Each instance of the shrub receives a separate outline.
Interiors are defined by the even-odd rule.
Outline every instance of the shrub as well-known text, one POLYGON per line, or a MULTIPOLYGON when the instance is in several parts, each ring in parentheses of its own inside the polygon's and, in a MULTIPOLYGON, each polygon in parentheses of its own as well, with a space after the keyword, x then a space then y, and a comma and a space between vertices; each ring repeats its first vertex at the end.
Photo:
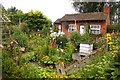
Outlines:
POLYGON ((68 41, 67 37, 64 35, 62 36, 58 36, 56 39, 56 44, 57 44, 59 48, 63 48, 67 45, 66 44, 68 41))
POLYGON ((29 34, 30 29, 28 28, 26 23, 22 23, 21 22, 20 27, 22 31, 23 32, 27 34, 29 34))
POLYGON ((21 46, 26 46, 26 41, 28 40, 28 36, 22 32, 23 31, 19 28, 21 27, 18 27, 14 26, 13 29, 13 35, 12 33, 11 38, 18 41, 18 45, 21 46))
POLYGON ((53 32, 58 32, 58 28, 55 26, 53 26, 52 29, 53 32))
POLYGON ((74 46, 76 48, 75 51, 79 51, 79 46, 81 42, 88 42, 90 39, 89 40, 90 36, 89 38, 89 33, 86 33, 82 35, 78 32, 71 32, 70 35, 70 40, 71 42, 74 46))
POLYGON ((70 40, 74 47, 77 48, 77 52, 78 51, 80 43, 81 37, 81 35, 77 32, 71 32, 70 35, 70 40))
POLYGON ((45 27, 45 25, 42 29, 41 34, 42 37, 44 38, 50 34, 50 32, 49 27, 45 27))
POLYGON ((113 29, 115 32, 120 32, 120 24, 117 25, 111 25, 107 26, 107 32, 110 32, 111 33, 113 29))
POLYGON ((72 59, 72 55, 74 48, 70 42, 66 44, 68 45, 65 46, 64 52, 63 50, 64 57, 63 55, 64 61, 71 61, 72 59))
MULTIPOLYGON (((97 38, 93 39, 95 38, 91 39, 91 43, 93 43, 93 49, 95 50, 101 47, 101 46, 106 44, 106 41, 104 37, 100 37, 99 35, 99 38, 97 38)), ((96 37, 98 37, 97 34, 96 37)))

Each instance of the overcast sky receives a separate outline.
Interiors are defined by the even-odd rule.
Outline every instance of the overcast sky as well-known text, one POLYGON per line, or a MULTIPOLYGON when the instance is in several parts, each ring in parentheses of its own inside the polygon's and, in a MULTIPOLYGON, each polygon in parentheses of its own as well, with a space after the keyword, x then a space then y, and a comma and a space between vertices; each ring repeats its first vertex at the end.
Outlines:
POLYGON ((57 18, 60 18, 66 14, 76 13, 73 7, 72 8, 71 0, 0 0, 0 2, 6 9, 12 7, 10 6, 14 6, 18 9, 20 9, 25 13, 31 10, 38 10, 40 11, 46 16, 54 22, 57 18))

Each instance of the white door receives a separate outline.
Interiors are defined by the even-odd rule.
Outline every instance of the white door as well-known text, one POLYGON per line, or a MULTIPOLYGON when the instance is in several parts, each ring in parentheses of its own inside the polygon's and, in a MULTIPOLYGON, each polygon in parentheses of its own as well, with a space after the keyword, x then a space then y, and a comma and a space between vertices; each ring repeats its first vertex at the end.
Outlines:
POLYGON ((58 31, 60 34, 61 30, 61 25, 59 25, 58 27, 58 31))
POLYGON ((80 34, 84 34, 85 32, 85 26, 84 25, 80 25, 80 34))

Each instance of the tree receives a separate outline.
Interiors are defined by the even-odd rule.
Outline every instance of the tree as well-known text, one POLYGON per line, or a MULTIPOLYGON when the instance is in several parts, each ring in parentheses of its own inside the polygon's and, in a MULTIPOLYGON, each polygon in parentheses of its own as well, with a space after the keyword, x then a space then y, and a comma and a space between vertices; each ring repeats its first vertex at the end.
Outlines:
MULTIPOLYGON (((79 1, 81 2, 75 2, 77 1, 73 0, 73 3, 72 4, 76 11, 81 12, 79 13, 93 12, 99 12, 103 11, 104 4, 107 2, 82 2, 82 0, 79 1)), ((110 5, 110 14, 111 24, 115 23, 116 22, 115 17, 115 15, 119 15, 115 13, 117 13, 117 8, 120 6, 116 4, 118 3, 114 2, 108 2, 110 5)))
POLYGON ((24 15, 23 11, 21 10, 19 10, 15 7, 10 7, 12 8, 8 8, 7 11, 7 15, 11 21, 12 24, 15 25, 19 24, 19 21, 23 19, 24 15))
POLYGON ((18 20, 18 22, 22 22, 23 17, 24 19, 24 14, 22 10, 18 10, 16 14, 16 16, 18 20))
POLYGON ((8 8, 7 11, 7 15, 9 19, 10 19, 12 24, 16 24, 17 20, 16 18, 16 14, 18 10, 18 9, 15 8, 17 7, 10 7, 12 8, 8 8))
POLYGON ((117 21, 119 25, 120 23, 120 0, 117 4, 116 2, 117 6, 117 9, 118 21, 117 21))
POLYGON ((6 14, 6 10, 2 4, 0 4, 0 15, 5 15, 6 14))
POLYGON ((105 5, 101 2, 102 3, 98 2, 73 2, 73 6, 75 9, 77 11, 81 13, 82 12, 86 13, 87 12, 98 12, 102 10, 101 6, 102 7, 105 5), (93 8, 93 6, 94 6, 94 7, 93 8))
POLYGON ((41 29, 45 26, 46 27, 50 27, 50 20, 39 11, 32 11, 31 9, 31 11, 25 14, 25 18, 24 19, 25 23, 27 23, 27 25, 30 29, 31 30, 37 31, 38 29, 41 30, 43 30, 41 29))

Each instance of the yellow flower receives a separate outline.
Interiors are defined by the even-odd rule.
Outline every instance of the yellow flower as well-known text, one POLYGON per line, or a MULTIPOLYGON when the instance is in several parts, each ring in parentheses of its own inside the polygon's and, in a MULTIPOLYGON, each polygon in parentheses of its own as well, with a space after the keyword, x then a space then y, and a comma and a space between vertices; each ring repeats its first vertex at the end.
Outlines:
POLYGON ((108 44, 113 44, 113 42, 109 42, 108 44))
POLYGON ((62 66, 63 68, 64 66, 64 62, 61 62, 62 66))
POLYGON ((40 34, 37 35, 40 37, 40 34))
POLYGON ((65 78, 67 78, 69 77, 65 75, 65 78))
POLYGON ((111 37, 107 37, 106 39, 108 43, 109 42, 111 41, 111 37))
POLYGON ((56 78, 58 78, 58 75, 55 75, 56 78))
POLYGON ((48 58, 48 56, 44 56, 43 58, 48 58))
POLYGON ((29 36, 32 37, 32 35, 29 36))
POLYGON ((106 37, 111 37, 111 35, 112 34, 108 33, 107 32, 106 37))
POLYGON ((60 78, 63 78, 63 75, 60 75, 60 78))

